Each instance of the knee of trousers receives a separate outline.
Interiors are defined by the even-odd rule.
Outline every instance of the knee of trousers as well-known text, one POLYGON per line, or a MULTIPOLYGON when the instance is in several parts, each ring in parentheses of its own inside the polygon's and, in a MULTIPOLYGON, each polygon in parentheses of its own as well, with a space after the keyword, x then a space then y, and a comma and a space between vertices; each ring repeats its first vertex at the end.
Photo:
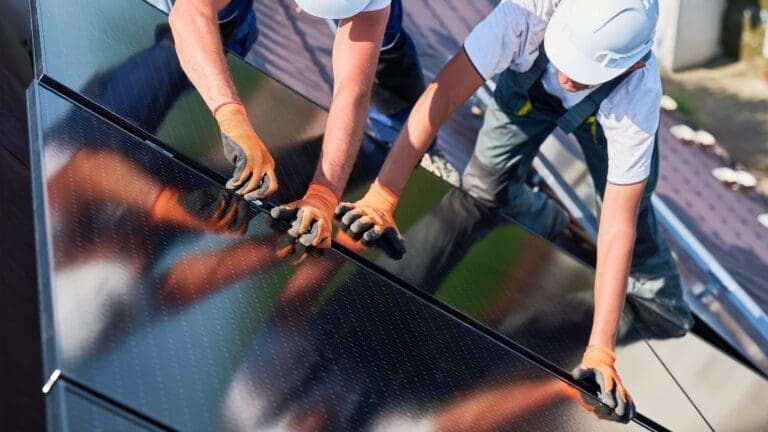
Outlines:
POLYGON ((507 204, 508 198, 509 173, 512 168, 497 168, 489 166, 480 161, 476 154, 473 154, 462 176, 461 189, 485 206, 495 208, 499 208, 507 204))

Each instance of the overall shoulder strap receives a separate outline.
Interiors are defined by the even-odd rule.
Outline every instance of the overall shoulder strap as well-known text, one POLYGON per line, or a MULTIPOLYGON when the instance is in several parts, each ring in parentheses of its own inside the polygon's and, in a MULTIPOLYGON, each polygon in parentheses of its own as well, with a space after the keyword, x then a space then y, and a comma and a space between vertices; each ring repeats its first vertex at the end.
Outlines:
MULTIPOLYGON (((601 103, 626 79, 631 75, 631 72, 621 75, 608 82, 603 84, 577 104, 570 109, 562 116, 557 120, 557 124, 564 133, 571 133, 588 119, 592 115, 598 110, 601 103)), ((640 61, 647 62, 651 55, 650 50, 640 61)))
POLYGON ((542 43, 539 48, 539 54, 530 69, 526 72, 522 74, 521 81, 520 83, 522 88, 527 91, 536 81, 540 80, 546 71, 549 63, 548 57, 544 49, 544 44, 542 43))
POLYGON ((547 68, 549 61, 542 44, 539 49, 539 54, 530 69, 525 72, 519 72, 508 68, 501 75, 497 81, 494 93, 494 98, 499 106, 512 113, 516 113, 525 106, 530 103, 529 98, 529 90, 544 74, 547 68))

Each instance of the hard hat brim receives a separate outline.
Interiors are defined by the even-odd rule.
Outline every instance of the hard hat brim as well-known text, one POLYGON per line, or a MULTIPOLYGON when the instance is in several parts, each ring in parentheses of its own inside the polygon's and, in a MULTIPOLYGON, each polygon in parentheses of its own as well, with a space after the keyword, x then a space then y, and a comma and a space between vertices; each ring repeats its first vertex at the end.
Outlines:
POLYGON ((605 83, 620 75, 628 69, 625 68, 613 68, 605 66, 585 56, 573 43, 568 36, 567 32, 563 31, 564 23, 554 20, 559 17, 556 10, 545 32, 544 47, 551 63, 561 72, 576 82, 587 85, 596 85, 605 83))
POLYGON ((296 4, 304 11, 316 17, 327 19, 345 19, 360 13, 371 0, 295 0, 296 4))

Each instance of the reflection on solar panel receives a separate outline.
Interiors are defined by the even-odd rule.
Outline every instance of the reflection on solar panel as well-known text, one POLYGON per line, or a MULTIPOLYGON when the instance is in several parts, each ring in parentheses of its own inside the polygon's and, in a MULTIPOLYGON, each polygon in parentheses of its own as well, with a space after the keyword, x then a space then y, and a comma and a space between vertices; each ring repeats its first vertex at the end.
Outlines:
MULTIPOLYGON (((573 403, 574 390, 559 379, 575 364, 586 341, 590 324, 592 271, 514 224, 499 225, 475 207, 472 200, 420 170, 403 193, 398 217, 412 247, 405 260, 396 263, 372 251, 346 257, 334 250, 296 266, 276 255, 281 241, 259 209, 227 194, 220 186, 231 169, 222 157, 215 124, 196 93, 190 89, 178 65, 161 13, 144 4, 118 1, 62 3, 46 0, 36 2, 39 35, 36 55, 43 75, 31 98, 33 125, 41 263, 47 270, 41 288, 46 311, 46 375, 59 368, 66 383, 118 412, 125 411, 154 426, 188 430, 239 430, 304 426, 314 430, 400 430, 468 421, 471 427, 536 430, 612 430, 621 426, 596 420, 573 403), (454 257, 440 257, 433 231, 440 225, 483 241, 449 248, 454 257), (487 408, 473 418, 467 409, 478 404, 487 408), (227 209, 225 220, 215 216, 220 205, 227 209)), ((228 62, 255 126, 278 160, 281 191, 275 202, 294 198, 303 193, 319 153, 326 112, 231 55, 228 62)), ((621 329, 618 367, 644 415, 674 430, 706 430, 707 423, 659 361, 645 338, 660 338, 672 358, 675 347, 696 345, 691 336, 675 340, 640 304, 630 304, 621 329)), ((386 150, 366 138, 347 197, 353 198, 376 171, 386 150)), ((76 410, 88 400, 64 390, 52 393, 57 409, 76 410)), ((66 419, 51 416, 54 430, 64 421, 99 421, 100 413, 66 419)))
POLYGON ((66 379, 177 430, 247 430, 272 425, 317 422, 326 430, 356 430, 433 422, 474 401, 490 399, 511 408, 501 413, 505 427, 535 430, 570 427, 593 430, 611 429, 614 425, 600 422, 570 399, 568 386, 510 351, 366 269, 350 263, 333 251, 297 266, 275 255, 279 236, 266 225, 264 213, 227 194, 220 187, 139 140, 42 88, 35 99, 39 108, 38 196, 45 196, 44 230, 47 234, 49 316, 48 370, 60 369, 66 379), (206 208, 218 208, 222 194, 237 216, 229 226, 213 220, 206 208))

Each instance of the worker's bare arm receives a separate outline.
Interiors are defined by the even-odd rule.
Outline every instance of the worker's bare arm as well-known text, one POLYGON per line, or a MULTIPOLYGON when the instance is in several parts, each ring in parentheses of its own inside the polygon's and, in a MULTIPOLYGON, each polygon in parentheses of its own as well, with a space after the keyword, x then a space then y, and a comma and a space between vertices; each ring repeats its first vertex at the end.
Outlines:
POLYGON ((342 193, 355 161, 365 127, 372 87, 381 45, 389 15, 389 7, 380 10, 360 13, 350 18, 341 20, 335 35, 332 56, 332 66, 334 79, 333 96, 326 127, 321 156, 315 174, 314 181, 327 186, 338 195, 342 193))
MULTIPOLYGON (((635 406, 615 368, 615 356, 614 351, 618 326, 624 303, 627 282, 636 235, 636 223, 639 207, 646 185, 646 180, 635 184, 625 185, 607 184, 600 219, 597 250, 597 264, 595 286, 595 306, 592 331, 589 342, 579 366, 574 369, 573 376, 577 379, 595 380, 600 388, 600 400, 612 409, 612 414, 595 409, 598 417, 626 423, 635 415, 635 406)), ((584 400, 587 405, 593 405, 589 400, 584 400)))
POLYGON ((365 246, 378 245, 392 258, 399 259, 405 252, 405 243, 394 221, 393 214, 399 200, 399 196, 416 164, 426 151, 440 128, 447 120, 483 83, 483 79, 471 63, 463 49, 453 57, 419 98, 387 158, 376 180, 364 198, 354 203, 341 203, 334 214, 340 222, 341 228, 362 239, 365 246))
POLYGON ((225 7, 229 0, 177 0, 168 19, 174 36, 176 49, 182 68, 215 116, 222 134, 222 141, 225 155, 235 168, 227 187, 235 190, 249 200, 265 198, 276 191, 278 184, 274 171, 275 163, 267 148, 255 132, 239 99, 227 66, 218 25, 218 12, 225 7))
POLYGON ((177 53, 182 67, 192 83, 201 95, 207 105, 213 111, 224 103, 240 101, 225 61, 224 52, 218 26, 218 12, 226 6, 229 0, 177 0, 169 16, 169 22, 174 37, 177 53))
POLYGON ((636 235, 636 221, 640 202, 647 182, 643 181, 635 184, 623 185, 607 184, 600 216, 597 251, 597 264, 595 284, 595 307, 592 332, 590 338, 590 345, 614 349, 617 329, 624 302, 628 277, 636 235))
POLYGON ((292 220, 292 228, 287 233, 306 246, 325 248, 330 247, 333 214, 355 162, 367 119, 368 106, 381 45, 388 19, 390 7, 379 10, 359 13, 350 18, 341 20, 335 35, 332 56, 332 66, 334 78, 333 96, 326 126, 321 156, 318 162, 313 181, 302 199, 274 208, 271 213, 274 218, 292 220))
POLYGON ((461 50, 445 65, 436 78, 427 88, 414 107, 384 164, 378 178, 378 182, 396 194, 400 194, 406 183, 411 172, 428 148, 440 128, 460 106, 474 94, 484 81, 471 63, 465 52, 461 50))

